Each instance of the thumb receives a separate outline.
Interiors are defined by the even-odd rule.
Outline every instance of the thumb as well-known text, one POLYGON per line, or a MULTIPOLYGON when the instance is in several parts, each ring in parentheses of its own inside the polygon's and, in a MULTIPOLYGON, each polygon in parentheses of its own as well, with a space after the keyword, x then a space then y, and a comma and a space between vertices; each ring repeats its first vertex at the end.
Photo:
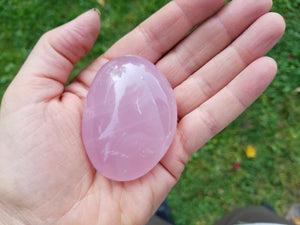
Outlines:
POLYGON ((88 11, 71 21, 46 33, 41 37, 10 86, 7 92, 13 92, 13 95, 20 104, 25 104, 44 101, 48 101, 61 95, 64 89, 64 85, 73 69, 73 65, 77 63, 91 48, 96 40, 100 29, 100 13, 96 8, 88 11))

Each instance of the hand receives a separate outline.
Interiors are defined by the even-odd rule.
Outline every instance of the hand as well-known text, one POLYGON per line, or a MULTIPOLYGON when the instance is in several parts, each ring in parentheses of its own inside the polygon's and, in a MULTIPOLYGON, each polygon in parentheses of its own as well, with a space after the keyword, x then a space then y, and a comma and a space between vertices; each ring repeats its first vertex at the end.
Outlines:
POLYGON ((284 31, 284 21, 280 15, 268 12, 271 7, 271 0, 234 0, 218 11, 226 1, 222 0, 174 0, 167 5, 120 40, 79 74, 73 82, 64 86, 75 64, 91 48, 97 37, 100 25, 100 20, 95 10, 88 11, 74 20, 43 35, 7 90, 2 102, 0 114, 0 217, 3 224, 32 224, 88 225, 99 224, 144 224, 150 217, 176 182, 192 154, 245 110, 260 94, 268 85, 276 74, 276 63, 270 58, 264 56, 280 38, 284 31), (95 171, 87 157, 80 137, 81 117, 84 100, 94 76, 101 66, 111 59, 126 54, 136 54, 149 59, 163 72, 173 87, 177 102, 179 119, 177 130, 173 143, 166 155, 154 169, 140 179, 128 182, 115 182, 107 179, 95 171), (188 32, 198 23, 202 24, 186 38, 188 32))

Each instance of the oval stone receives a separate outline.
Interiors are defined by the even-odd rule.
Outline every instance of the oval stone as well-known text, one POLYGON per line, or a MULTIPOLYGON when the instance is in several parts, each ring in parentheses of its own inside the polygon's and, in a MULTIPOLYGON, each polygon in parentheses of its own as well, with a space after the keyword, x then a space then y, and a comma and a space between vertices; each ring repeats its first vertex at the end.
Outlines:
POLYGON ((149 61, 141 57, 132 55, 126 55, 114 59, 105 64, 98 72, 89 89, 84 106, 82 121, 82 138, 88 156, 91 162, 98 172, 104 176, 113 180, 122 181, 129 181, 140 177, 144 175, 157 165, 170 146, 174 136, 177 124, 177 110, 176 103, 173 91, 165 76, 149 61))

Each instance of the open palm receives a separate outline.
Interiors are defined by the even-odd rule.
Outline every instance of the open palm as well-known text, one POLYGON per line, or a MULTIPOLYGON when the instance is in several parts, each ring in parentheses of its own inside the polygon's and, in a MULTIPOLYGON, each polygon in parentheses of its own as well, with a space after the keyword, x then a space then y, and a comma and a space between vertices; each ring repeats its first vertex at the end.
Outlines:
POLYGON ((91 48, 97 37, 100 26, 100 20, 95 10, 88 11, 74 20, 43 35, 6 92, 2 102, 0 114, 0 219, 5 224, 61 224, 65 225, 122 224, 145 224, 179 178, 192 153, 198 149, 233 120, 254 101, 268 85, 276 74, 276 63, 265 55, 281 37, 284 31, 284 22, 280 14, 268 13, 272 4, 271 0, 234 0, 220 10, 226 0, 174 0, 167 5, 120 40, 79 74, 69 85, 64 86, 76 62, 91 48), (81 139, 81 118, 84 101, 91 83, 96 73, 102 65, 111 59, 126 54, 134 54, 142 56, 150 60, 163 72, 173 87, 177 103, 179 119, 176 135, 168 152, 155 168, 140 179, 128 182, 117 182, 107 179, 95 171, 87 158, 81 139), (186 36, 196 24, 201 24, 190 35, 186 36))

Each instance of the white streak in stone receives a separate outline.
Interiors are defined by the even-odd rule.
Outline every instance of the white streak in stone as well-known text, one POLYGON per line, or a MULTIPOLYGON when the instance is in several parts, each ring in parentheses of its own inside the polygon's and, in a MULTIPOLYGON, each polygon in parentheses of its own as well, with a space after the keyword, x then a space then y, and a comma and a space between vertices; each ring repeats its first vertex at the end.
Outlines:
POLYGON ((139 99, 137 99, 136 102, 137 109, 140 115, 142 115, 142 112, 140 106, 139 99))
POLYGON ((153 96, 152 97, 152 102, 154 105, 155 107, 157 105, 153 96))
POLYGON ((104 156, 104 162, 106 162, 108 158, 110 151, 109 152, 110 144, 106 144, 108 145, 105 145, 104 156))
POLYGON ((112 155, 119 156, 123 158, 129 158, 128 155, 115 151, 110 151, 109 154, 112 155))
POLYGON ((144 148, 140 153, 139 155, 143 158, 149 157, 149 156, 154 154, 155 152, 152 150, 148 148, 144 148))
POLYGON ((109 156, 117 156, 121 158, 127 158, 125 159, 129 158, 129 156, 123 153, 122 153, 115 151, 110 151, 110 146, 108 143, 105 147, 104 154, 104 162, 106 162, 108 160, 109 156))

